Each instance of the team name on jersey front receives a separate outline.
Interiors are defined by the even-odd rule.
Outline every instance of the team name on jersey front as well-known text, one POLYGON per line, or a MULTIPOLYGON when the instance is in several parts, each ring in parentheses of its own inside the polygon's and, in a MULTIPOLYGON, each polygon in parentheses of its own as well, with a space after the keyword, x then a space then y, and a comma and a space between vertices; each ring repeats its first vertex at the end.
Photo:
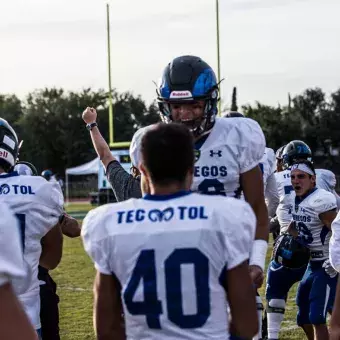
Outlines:
POLYGON ((190 220, 201 219, 208 219, 208 217, 204 206, 194 206, 190 207, 184 206, 174 207, 170 207, 163 210, 157 209, 146 210, 144 209, 140 209, 124 211, 117 211, 117 224, 127 223, 142 222, 146 220, 153 222, 169 221, 173 219, 185 220, 186 219, 190 220))

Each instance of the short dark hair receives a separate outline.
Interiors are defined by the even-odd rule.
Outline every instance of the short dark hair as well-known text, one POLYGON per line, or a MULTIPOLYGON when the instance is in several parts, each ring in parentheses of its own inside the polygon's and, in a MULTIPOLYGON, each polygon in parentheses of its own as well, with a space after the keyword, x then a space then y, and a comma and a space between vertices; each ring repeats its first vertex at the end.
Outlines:
POLYGON ((157 123, 155 127, 147 131, 143 137, 141 143, 141 149, 142 163, 149 172, 152 181, 157 184, 166 185, 172 182, 176 182, 183 183, 189 170, 193 168, 194 164, 194 141, 193 136, 189 129, 183 124, 173 123, 169 124, 161 123, 157 123))
MULTIPOLYGON (((316 173, 314 165, 311 161, 303 159, 296 161, 291 165, 293 166, 295 164, 303 164, 307 165, 313 172, 315 176, 316 174, 316 173)), ((309 176, 311 176, 310 174, 309 176)))

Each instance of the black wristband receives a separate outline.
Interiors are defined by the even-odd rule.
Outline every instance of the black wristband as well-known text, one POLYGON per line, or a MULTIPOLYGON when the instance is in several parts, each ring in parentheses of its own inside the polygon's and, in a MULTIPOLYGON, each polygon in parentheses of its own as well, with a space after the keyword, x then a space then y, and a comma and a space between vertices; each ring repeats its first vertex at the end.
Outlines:
POLYGON ((94 128, 93 127, 99 126, 98 125, 95 121, 94 123, 88 124, 86 126, 87 130, 90 131, 94 128))

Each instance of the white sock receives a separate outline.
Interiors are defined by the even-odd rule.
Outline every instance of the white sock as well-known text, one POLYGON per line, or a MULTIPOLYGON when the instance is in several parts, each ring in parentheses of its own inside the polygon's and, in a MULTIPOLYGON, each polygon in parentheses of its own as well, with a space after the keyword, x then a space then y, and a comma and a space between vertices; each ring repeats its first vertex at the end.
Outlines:
POLYGON ((262 338, 262 327, 263 309, 263 305, 261 297, 259 295, 257 296, 256 297, 257 312, 258 316, 259 332, 254 338, 253 336, 253 340, 258 340, 262 338))
POLYGON ((285 300, 281 299, 271 299, 268 303, 267 307, 267 311, 268 333, 268 339, 279 339, 279 333, 281 325, 282 322, 284 318, 285 307, 286 303, 285 300))

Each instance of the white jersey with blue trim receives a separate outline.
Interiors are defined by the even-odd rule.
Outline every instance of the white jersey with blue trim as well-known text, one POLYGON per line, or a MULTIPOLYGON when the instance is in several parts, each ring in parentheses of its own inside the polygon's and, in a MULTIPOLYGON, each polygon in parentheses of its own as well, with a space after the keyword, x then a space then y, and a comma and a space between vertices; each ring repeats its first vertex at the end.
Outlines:
POLYGON ((38 266, 41 253, 41 240, 58 222, 59 217, 63 212, 63 197, 58 182, 49 183, 44 178, 36 176, 21 176, 14 172, 7 174, 0 175, 0 205, 3 202, 7 203, 19 220, 21 236, 23 241, 24 255, 24 260, 31 272, 31 279, 27 288, 19 297, 29 318, 36 330, 40 328, 40 305, 38 271, 38 266))
POLYGON ((315 190, 302 200, 296 197, 294 203, 291 204, 290 209, 292 215, 292 219, 295 223, 297 229, 299 233, 299 240, 311 249, 311 261, 321 260, 329 259, 329 243, 331 235, 331 231, 323 223, 318 216, 323 213, 337 208, 336 200, 333 194, 322 189, 315 188, 315 190))
POLYGON ((275 172, 276 168, 276 159, 274 150, 270 148, 266 147, 265 150, 264 154, 259 164, 262 172, 263 173, 264 191, 266 190, 267 182, 269 177, 275 172))
MULTIPOLYGON (((291 182, 290 173, 290 168, 281 172, 275 173, 278 190, 280 198, 280 202, 276 212, 281 228, 281 232, 285 232, 287 229, 291 220, 291 216, 289 210, 289 206, 295 197, 295 193, 292 186, 291 182)), ((340 203, 336 191, 335 193, 336 179, 334 173, 328 170, 324 169, 316 169, 316 187, 327 191, 332 193, 335 197, 337 201, 337 206, 339 210, 340 203)))
POLYGON ((167 196, 147 196, 143 199, 134 199, 97 208, 88 213, 83 223, 82 234, 85 249, 94 262, 97 270, 103 274, 116 276, 121 285, 127 339, 171 340, 178 339, 228 339, 228 325, 226 293, 220 281, 226 271, 233 269, 249 258, 255 234, 256 218, 249 204, 240 200, 224 197, 210 197, 194 193, 183 192, 167 196))
POLYGON ((211 195, 222 195, 232 197, 240 197, 242 189, 240 186, 240 175, 252 169, 260 163, 265 151, 265 138, 261 128, 257 122, 249 118, 216 118, 216 121, 208 137, 201 137, 205 140, 199 148, 200 140, 196 142, 196 158, 192 190, 198 192, 211 195))
POLYGON ((23 250, 21 242, 21 238, 19 232, 19 223, 10 209, 3 201, 0 205, 0 236, 0 286, 1 286, 16 279, 21 279, 26 278, 27 272, 24 265, 23 256, 23 250))
POLYGON ((280 233, 286 232, 290 223, 291 219, 291 214, 289 210, 291 203, 291 201, 295 198, 290 194, 294 191, 291 182, 290 173, 290 169, 288 169, 283 171, 275 173, 276 182, 279 195, 279 204, 277 208, 276 213, 278 220, 280 224, 280 233))

